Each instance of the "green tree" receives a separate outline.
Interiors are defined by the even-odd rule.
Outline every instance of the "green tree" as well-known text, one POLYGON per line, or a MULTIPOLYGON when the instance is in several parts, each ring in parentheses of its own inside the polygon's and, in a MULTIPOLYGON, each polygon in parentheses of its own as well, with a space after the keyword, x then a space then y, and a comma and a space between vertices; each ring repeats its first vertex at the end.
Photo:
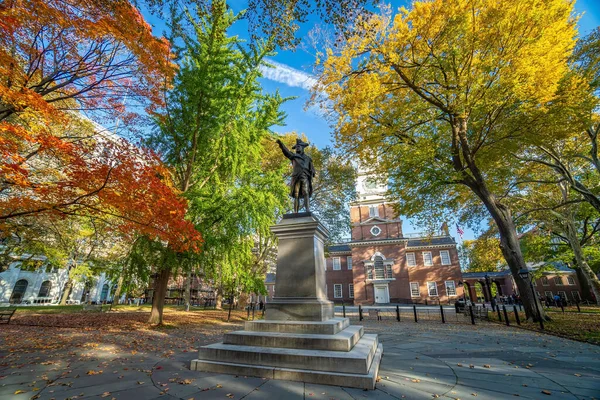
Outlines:
MULTIPOLYGON (((513 207, 521 211, 515 217, 516 222, 547 234, 532 235, 527 249, 529 254, 537 254, 539 258, 549 261, 560 261, 571 264, 577 271, 583 287, 592 291, 597 301, 600 301, 600 281, 588 263, 583 248, 595 242, 597 235, 600 230, 600 213, 586 201, 584 196, 578 191, 573 189, 568 180, 564 179, 561 172, 547 168, 543 165, 526 165, 527 175, 523 172, 519 187, 518 195, 512 196, 513 207), (567 244, 567 249, 558 249, 559 244, 567 244), (557 239, 553 243, 547 239, 547 235, 557 239)), ((580 158, 575 158, 566 165, 574 169, 580 169, 582 165, 580 158), (580 167, 572 164, 574 160, 580 167)))
MULTIPOLYGON (((349 23, 358 15, 367 15, 371 12, 364 6, 378 4, 379 0, 322 0, 314 1, 302 0, 298 1, 264 0, 248 0, 248 11, 244 16, 248 23, 248 30, 252 39, 259 42, 263 37, 273 37, 273 44, 283 48, 294 48, 301 42, 301 38, 296 36, 301 24, 308 22, 310 16, 318 15, 322 22, 332 27, 340 34, 344 34, 349 23)), ((146 4, 152 13, 164 17, 168 14, 165 10, 174 10, 180 13, 184 7, 197 7, 202 13, 209 14, 214 0, 135 0, 134 4, 146 4)))
MULTIPOLYGON (((317 175, 313 178, 313 195, 310 201, 311 210, 330 231, 330 242, 338 242, 349 236, 350 222, 348 205, 356 199, 356 171, 350 160, 341 156, 328 146, 321 149, 311 145, 306 148, 306 153, 312 158, 314 167, 317 175)), ((284 168, 284 179, 289 181, 292 169, 289 160, 281 155, 281 151, 277 145, 273 143, 268 147, 268 157, 265 162, 269 168, 284 168)), ((303 134, 299 136, 295 131, 278 136, 289 148, 294 144, 297 136, 306 142, 310 142, 309 138, 303 134)), ((291 208, 287 207, 285 212, 291 212, 291 208)))
POLYGON ((511 210, 503 198, 510 186, 514 160, 506 155, 545 139, 544 135, 532 129, 542 117, 549 103, 557 100, 557 88, 569 70, 568 59, 572 52, 576 34, 572 3, 561 0, 537 1, 437 0, 413 3, 411 9, 400 9, 394 17, 389 12, 368 19, 357 18, 352 36, 347 38, 338 49, 328 49, 323 71, 316 95, 322 90, 328 97, 322 104, 333 111, 337 118, 336 138, 339 144, 382 175, 390 175, 392 194, 400 200, 401 211, 408 216, 439 217, 450 210, 466 221, 486 214, 492 217, 499 232, 501 250, 522 296, 528 318, 538 319, 534 295, 518 273, 525 266, 511 210))
MULTIPOLYGON (((166 108, 155 116, 157 128, 147 142, 162 156, 165 163, 172 168, 176 185, 189 201, 188 217, 203 235, 203 254, 174 254, 161 243, 140 244, 141 248, 158 254, 152 263, 156 270, 155 291, 150 323, 162 323, 162 312, 168 280, 172 271, 182 266, 181 261, 186 260, 184 271, 189 274, 192 267, 199 267, 206 279, 213 279, 220 296, 234 284, 247 291, 260 291, 262 287, 256 287, 258 271, 252 269, 254 238, 258 235, 266 236, 285 200, 285 188, 280 178, 282 171, 262 169, 264 146, 271 134, 269 127, 282 123, 283 115, 278 109, 283 100, 279 94, 265 94, 258 82, 269 46, 268 42, 253 43, 245 46, 239 38, 228 36, 227 31, 243 14, 235 15, 227 7, 225 1, 213 1, 208 9, 198 8, 195 15, 188 11, 172 17, 172 42, 180 45, 176 50, 179 67, 173 89, 166 94, 166 108)), ((150 261, 139 252, 142 264, 150 261)))
POLYGON ((127 242, 125 237, 118 230, 114 229, 114 221, 90 217, 80 217, 60 218, 53 216, 39 216, 34 225, 20 227, 9 240, 10 257, 19 256, 23 261, 22 268, 37 269, 46 266, 50 266, 68 270, 68 278, 61 291, 59 303, 65 305, 75 283, 90 280, 99 273, 105 271, 109 265, 122 258, 122 254, 127 242), (41 254, 46 258, 42 264, 38 260, 41 254))
POLYGON ((496 237, 487 237, 486 235, 474 240, 467 240, 463 241, 463 250, 468 261, 466 271, 471 272, 484 272, 497 271, 503 268, 506 264, 499 246, 499 239, 496 237))

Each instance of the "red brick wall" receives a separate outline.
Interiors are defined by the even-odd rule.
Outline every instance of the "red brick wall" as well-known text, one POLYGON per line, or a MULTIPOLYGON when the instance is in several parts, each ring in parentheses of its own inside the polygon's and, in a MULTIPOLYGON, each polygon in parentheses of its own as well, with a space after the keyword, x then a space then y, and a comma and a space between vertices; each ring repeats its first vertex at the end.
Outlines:
POLYGON ((544 276, 548 278, 548 285, 543 285, 541 278, 536 280, 534 286, 537 292, 544 296, 546 291, 551 291, 553 296, 554 295, 558 294, 558 291, 564 291, 566 294, 569 301, 574 301, 572 291, 578 291, 581 298, 583 298, 583 296, 579 282, 577 278, 576 273, 563 273, 561 274, 544 274, 544 276), (563 285, 557 285, 554 280, 555 276, 561 276, 563 285), (567 276, 571 276, 574 280, 575 284, 570 286, 568 283, 567 276))
POLYGON ((376 245, 365 247, 354 247, 352 251, 354 266, 355 303, 360 304, 372 304, 374 301, 373 288, 373 284, 367 284, 367 289, 365 293, 366 270, 363 262, 369 260, 377 251, 384 256, 386 260, 393 259, 394 263, 392 266, 392 274, 396 281, 389 282, 389 294, 391 303, 396 301, 396 299, 410 297, 408 284, 404 285, 400 282, 407 282, 408 274, 404 262, 404 245, 401 243, 389 245, 376 245))
POLYGON ((407 298, 419 303, 430 302, 437 302, 439 301, 443 303, 452 302, 463 296, 463 289, 458 286, 458 282, 462 280, 457 250, 453 248, 436 249, 436 248, 407 249, 406 252, 414 252, 417 266, 413 267, 406 267, 408 271, 408 279, 406 285, 410 289, 410 282, 418 282, 420 290, 420 297, 411 297, 410 290, 407 298), (445 281, 454 281, 457 296, 447 297, 445 281), (440 254, 441 249, 449 251, 451 265, 442 265, 440 254), (424 251, 432 252, 433 266, 424 266, 423 253, 424 251), (438 296, 429 296, 427 282, 436 282, 438 296))
MULTIPOLYGON (((326 258, 326 274, 327 296, 330 301, 350 303, 355 299, 349 298, 349 284, 353 282, 353 270, 348 270, 347 261, 347 257, 352 255, 349 253, 345 255, 331 255, 326 258), (342 298, 334 298, 334 284, 342 284, 342 298), (333 257, 340 257, 341 269, 339 270, 333 270, 333 257)), ((354 259, 353 261, 353 269, 355 266, 354 259)))
MULTIPOLYGON (((391 222, 383 222, 375 221, 366 225, 362 225, 360 224, 370 219, 369 214, 369 206, 351 207, 351 214, 352 230, 351 235, 353 240, 373 240, 389 238, 398 238, 402 237, 402 221, 398 220, 391 222), (375 236, 370 231, 375 224, 383 231, 379 235, 375 236)), ((385 220, 398 219, 391 204, 378 204, 379 218, 385 220)))

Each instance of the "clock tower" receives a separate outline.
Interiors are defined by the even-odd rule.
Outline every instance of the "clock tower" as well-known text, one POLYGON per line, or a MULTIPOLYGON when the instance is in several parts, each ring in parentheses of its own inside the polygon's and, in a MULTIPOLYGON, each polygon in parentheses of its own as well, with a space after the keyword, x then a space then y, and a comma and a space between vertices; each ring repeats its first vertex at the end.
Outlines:
POLYGON ((388 188, 387 184, 383 178, 375 178, 371 175, 359 171, 356 184, 357 200, 351 204, 351 215, 352 241, 392 239, 402 238, 402 222, 393 209, 393 203, 386 201, 386 196, 388 188))

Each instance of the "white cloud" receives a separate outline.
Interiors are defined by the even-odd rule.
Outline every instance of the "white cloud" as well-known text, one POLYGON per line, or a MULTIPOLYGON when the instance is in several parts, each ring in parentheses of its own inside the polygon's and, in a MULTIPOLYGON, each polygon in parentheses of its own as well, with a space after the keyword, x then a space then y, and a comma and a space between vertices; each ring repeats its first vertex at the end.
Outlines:
POLYGON ((293 68, 284 64, 279 63, 272 60, 266 60, 269 64, 273 65, 273 69, 262 65, 260 68, 264 78, 285 84, 292 87, 299 87, 310 91, 317 83, 317 79, 312 75, 302 71, 293 68))

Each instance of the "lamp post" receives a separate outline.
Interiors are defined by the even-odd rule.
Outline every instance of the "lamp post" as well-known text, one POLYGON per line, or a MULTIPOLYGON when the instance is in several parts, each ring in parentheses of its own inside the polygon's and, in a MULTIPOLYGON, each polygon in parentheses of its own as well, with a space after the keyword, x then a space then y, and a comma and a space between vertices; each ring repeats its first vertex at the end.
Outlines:
POLYGON ((519 272, 520 277, 526 281, 529 281, 529 283, 531 290, 532 295, 540 325, 540 330, 544 330, 543 318, 542 317, 539 310, 538 301, 533 284, 532 279, 530 279, 530 274, 529 270, 525 269, 521 269, 519 272))

